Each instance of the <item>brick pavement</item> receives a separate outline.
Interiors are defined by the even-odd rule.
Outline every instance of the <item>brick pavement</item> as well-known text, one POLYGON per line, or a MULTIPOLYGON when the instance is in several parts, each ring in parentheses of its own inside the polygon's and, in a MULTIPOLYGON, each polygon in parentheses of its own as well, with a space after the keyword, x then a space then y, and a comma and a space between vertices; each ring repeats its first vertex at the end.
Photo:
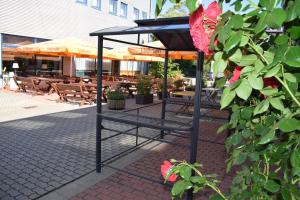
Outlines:
MULTIPOLYGON (((89 173, 95 169, 95 138, 96 110, 94 106, 87 108, 56 113, 0 123, 0 200, 13 199, 34 199, 39 197, 89 173)), ((103 143, 103 158, 105 159, 135 145, 135 137, 123 135, 121 135, 103 143)), ((121 131, 130 128, 126 125, 106 123, 105 127, 118 126, 121 131)), ((160 115, 158 108, 152 108, 145 112, 150 115, 160 115)), ((104 131, 103 136, 105 137, 112 133, 104 131)), ((141 133, 149 131, 145 129, 141 133)), ((154 135, 159 132, 153 132, 154 135)))
MULTIPOLYGON (((170 187, 156 183, 152 183, 146 180, 120 172, 116 172, 111 176, 73 197, 72 200, 122 200, 126 199, 135 200, 152 200, 171 199, 170 194, 170 187)), ((200 127, 200 138, 198 142, 198 161, 203 165, 202 172, 207 173, 216 173, 220 176, 218 178, 221 182, 220 187, 223 191, 227 191, 232 179, 232 174, 225 175, 225 166, 226 154, 224 145, 217 144, 209 142, 207 140, 220 143, 224 143, 225 134, 216 135, 216 130, 220 124, 212 122, 201 122, 200 127)), ((124 169, 143 176, 144 176, 153 178, 163 183, 163 180, 160 174, 160 165, 164 159, 176 158, 177 160, 188 159, 189 151, 180 147, 171 145, 161 145, 156 150, 151 152, 141 159, 131 164, 124 169)), ((208 199, 208 197, 211 193, 211 191, 205 191, 196 195, 196 199, 208 199)), ((189 143, 188 139, 176 139, 177 142, 184 143, 189 143)))

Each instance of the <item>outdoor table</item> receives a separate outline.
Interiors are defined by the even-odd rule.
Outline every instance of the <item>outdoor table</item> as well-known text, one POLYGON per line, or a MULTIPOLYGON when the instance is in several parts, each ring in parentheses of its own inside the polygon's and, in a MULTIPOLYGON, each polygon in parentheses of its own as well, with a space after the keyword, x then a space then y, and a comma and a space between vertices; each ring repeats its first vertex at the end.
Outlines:
POLYGON ((217 95, 219 91, 221 91, 220 89, 211 87, 212 88, 206 87, 208 88, 202 88, 202 90, 205 94, 206 98, 208 101, 209 102, 214 104, 218 104, 217 103, 215 96, 216 95, 217 95))
POLYGON ((131 88, 131 87, 136 85, 137 83, 138 82, 128 81, 114 81, 114 82, 119 84, 119 86, 124 88, 128 91, 129 95, 129 96, 134 97, 133 92, 133 90, 129 88, 131 88))

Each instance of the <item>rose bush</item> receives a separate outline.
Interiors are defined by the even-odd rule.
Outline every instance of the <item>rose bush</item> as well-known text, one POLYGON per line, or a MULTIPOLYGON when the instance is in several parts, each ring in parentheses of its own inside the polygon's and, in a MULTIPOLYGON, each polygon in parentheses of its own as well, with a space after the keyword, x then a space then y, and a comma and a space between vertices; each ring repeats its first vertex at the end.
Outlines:
MULTIPOLYGON (((239 167, 231 186, 230 192, 223 196, 217 191, 217 196, 230 199, 300 199, 300 94, 299 90, 300 72, 300 0, 260 0, 257 4, 249 0, 247 5, 243 5, 240 0, 231 1, 231 2, 237 12, 228 11, 217 17, 217 23, 209 27, 209 32, 203 31, 205 10, 201 7, 197 10, 197 0, 187 0, 186 3, 191 12, 191 34, 196 48, 203 51, 207 54, 214 54, 208 62, 213 62, 213 70, 215 74, 223 74, 227 75, 219 79, 217 85, 224 89, 221 99, 221 109, 229 108, 232 112, 229 122, 220 127, 219 133, 226 129, 231 129, 232 133, 226 140, 226 148, 229 154, 227 162, 227 173, 235 166, 239 167), (208 51, 206 47, 208 38, 210 42, 208 51), (228 81, 229 85, 223 86, 228 81)), ((185 179, 175 166, 171 172, 180 175, 173 187, 181 188, 180 192, 171 194, 177 196, 186 190, 192 188, 195 192, 198 186, 193 181, 193 177, 185 179), (177 183, 182 180, 186 182, 179 187, 177 183)), ((158 0, 157 10, 162 7, 164 0, 158 0)), ((195 166, 188 165, 190 169, 196 171, 195 166)), ((173 0, 174 3, 181 0, 173 0)))

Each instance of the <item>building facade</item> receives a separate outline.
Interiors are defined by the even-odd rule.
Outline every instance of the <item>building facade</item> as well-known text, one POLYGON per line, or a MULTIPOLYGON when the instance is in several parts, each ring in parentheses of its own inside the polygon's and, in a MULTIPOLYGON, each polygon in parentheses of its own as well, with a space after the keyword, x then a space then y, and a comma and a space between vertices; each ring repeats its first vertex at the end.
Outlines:
MULTIPOLYGON (((36 68, 34 72, 32 65, 37 65, 39 71, 53 71, 56 73, 64 74, 64 71, 70 71, 64 65, 69 63, 71 58, 64 58, 64 63, 61 62, 61 58, 56 58, 44 56, 37 56, 34 60, 29 57, 16 57, 5 53, 5 48, 15 48, 21 45, 35 43, 48 40, 65 38, 70 37, 74 37, 88 42, 92 42, 96 44, 97 38, 91 37, 88 34, 100 29, 115 26, 135 26, 134 20, 139 19, 144 19, 148 18, 151 10, 151 0, 50 0, 1 0, 0 5, 0 45, 1 49, 0 60, 0 74, 5 66, 7 70, 12 71, 11 67, 13 62, 18 61, 21 70, 30 73, 37 73, 36 68)), ((94 61, 86 59, 75 59, 74 61, 77 65, 78 71, 87 70, 94 70, 94 61)), ((118 47, 119 44, 107 42, 103 45, 108 48, 118 47)), ((125 40, 137 41, 136 37, 130 37, 125 40)), ((148 42, 148 37, 144 37, 141 42, 148 42)), ((111 65, 108 60, 107 71, 111 65)), ((75 68, 73 75, 77 73, 75 68)))

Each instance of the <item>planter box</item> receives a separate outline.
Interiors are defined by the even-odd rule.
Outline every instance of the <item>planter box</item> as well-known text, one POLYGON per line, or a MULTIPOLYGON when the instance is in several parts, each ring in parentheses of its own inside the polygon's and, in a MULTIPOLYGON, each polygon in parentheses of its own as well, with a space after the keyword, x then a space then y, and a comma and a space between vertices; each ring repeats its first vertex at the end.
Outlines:
POLYGON ((162 92, 157 92, 158 99, 161 100, 162 100, 162 92))
POLYGON ((145 104, 148 104, 153 103, 153 94, 151 94, 146 96, 144 95, 136 95, 136 104, 143 104, 141 105, 145 104))
MULTIPOLYGON (((161 100, 162 100, 162 96, 163 96, 162 92, 157 92, 158 99, 161 100)), ((168 93, 167 91, 167 97, 171 96, 170 95, 169 91, 168 93)))
POLYGON ((116 110, 120 110, 125 108, 125 100, 107 100, 108 106, 109 109, 116 110))

